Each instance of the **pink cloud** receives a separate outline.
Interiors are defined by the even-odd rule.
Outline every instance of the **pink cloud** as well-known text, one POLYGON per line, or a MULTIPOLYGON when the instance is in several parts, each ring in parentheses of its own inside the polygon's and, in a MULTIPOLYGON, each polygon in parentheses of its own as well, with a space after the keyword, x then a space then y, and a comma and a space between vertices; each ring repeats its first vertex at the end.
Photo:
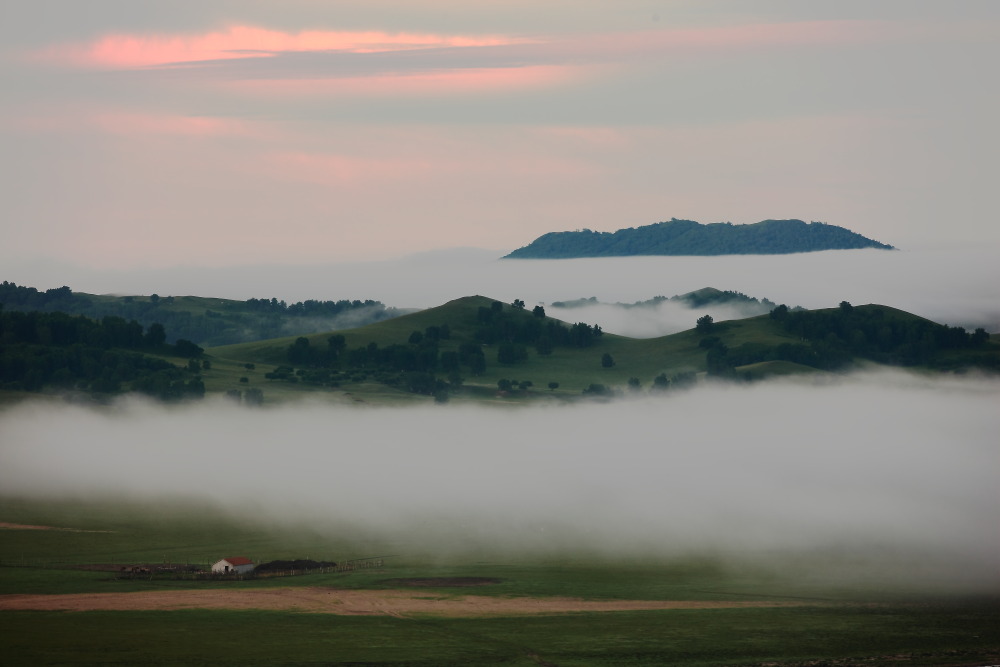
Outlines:
POLYGON ((509 37, 447 35, 369 31, 302 31, 293 33, 248 26, 232 26, 223 31, 183 35, 132 35, 124 34, 108 35, 88 44, 55 46, 40 54, 44 59, 70 63, 74 66, 122 69, 164 66, 204 61, 267 57, 279 53, 337 51, 365 53, 444 47, 494 46, 519 42, 509 37))

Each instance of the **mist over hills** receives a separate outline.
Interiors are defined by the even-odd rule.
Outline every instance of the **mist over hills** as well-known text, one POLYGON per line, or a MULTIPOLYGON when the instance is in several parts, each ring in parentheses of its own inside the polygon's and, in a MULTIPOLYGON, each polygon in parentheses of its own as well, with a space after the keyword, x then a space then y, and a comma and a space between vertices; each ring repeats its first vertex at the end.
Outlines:
POLYGON ((254 298, 239 300, 205 296, 161 296, 157 294, 100 295, 74 291, 67 286, 42 290, 4 280, 0 285, 0 303, 8 310, 50 312, 58 312, 98 319, 110 317, 134 320, 145 328, 157 322, 166 328, 168 342, 185 339, 207 347, 305 333, 313 333, 360 326, 404 314, 410 310, 390 307, 372 299, 306 300, 290 304, 276 298, 254 298))
MULTIPOLYGON (((682 304, 687 323, 680 332, 642 339, 605 332, 600 323, 579 320, 576 308, 551 308, 572 314, 573 318, 552 317, 541 304, 530 308, 519 298, 508 304, 485 296, 461 297, 440 306, 365 325, 203 348, 183 338, 173 345, 163 324, 142 325, 119 317, 105 317, 98 321, 56 312, 0 310, 0 389, 25 392, 76 392, 105 397, 135 390, 164 400, 182 400, 221 393, 256 404, 265 400, 293 400, 307 393, 369 401, 428 400, 565 399, 684 388, 705 378, 744 381, 778 375, 843 371, 862 362, 940 370, 1000 369, 1000 347, 982 327, 970 333, 884 305, 853 306, 844 300, 839 307, 805 311, 709 287, 669 299, 664 297, 617 308, 644 312, 674 302, 682 304), (700 310, 718 302, 753 309, 753 314, 720 321, 700 310)), ((65 287, 53 297, 72 296, 65 287)), ((282 306, 261 300, 259 305, 282 306)))
POLYGON ((520 259, 567 259, 572 258, 659 255, 681 256, 696 255, 785 254, 831 250, 872 248, 890 250, 894 248, 841 227, 820 222, 805 223, 801 220, 766 220, 754 224, 734 225, 728 222, 707 224, 673 218, 669 221, 609 232, 596 232, 588 229, 547 233, 526 246, 509 253, 505 258, 520 259))

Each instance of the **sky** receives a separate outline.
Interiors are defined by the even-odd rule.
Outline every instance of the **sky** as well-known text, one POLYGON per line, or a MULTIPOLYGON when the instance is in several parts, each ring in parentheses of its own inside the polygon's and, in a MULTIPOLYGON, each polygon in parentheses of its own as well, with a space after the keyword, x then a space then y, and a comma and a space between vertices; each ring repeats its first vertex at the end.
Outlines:
MULTIPOLYGON (((176 0, 161 4, 126 0, 0 2, 0 278, 45 289, 66 285, 85 292, 285 299, 377 299, 396 307, 427 307, 473 293, 536 304, 587 297, 626 303, 713 287, 809 308, 880 302, 949 324, 1000 330, 1000 226, 995 223, 1000 5, 992 0, 635 0, 463 1, 176 0), (674 218, 741 224, 788 217, 836 224, 897 247, 899 251, 837 251, 773 257, 649 258, 543 261, 497 259, 547 232, 586 228, 608 232, 674 218)), ((300 507, 337 508, 393 534, 414 514, 453 526, 497 526, 483 538, 527 547, 547 542, 538 530, 560 527, 595 549, 723 546, 790 549, 852 544, 892 551, 996 587, 996 382, 975 377, 924 379, 892 373, 845 377, 827 387, 776 381, 750 387, 702 387, 662 403, 649 399, 512 414, 453 406, 393 412, 296 406, 251 413, 211 402, 170 412, 133 402, 110 414, 67 406, 40 412, 29 406, 0 413, 0 486, 10 493, 199 493, 209 486, 228 499, 250 494, 300 507), (205 439, 267 455, 278 439, 294 454, 258 467, 248 456, 237 474, 205 480, 175 462, 214 456, 205 439), (382 507, 351 504, 358 482, 379 490, 382 507), (339 451, 337 442, 405 442, 407 448, 339 451), (340 441, 312 439, 336 422, 340 441), (478 429, 486 446, 470 448, 466 434, 478 429), (330 465, 285 465, 311 455, 330 465)), ((697 313, 626 313, 607 308, 580 315, 620 334, 654 335, 692 326, 697 313)))
MULTIPOLYGON (((39 0, 0 3, 0 179, 0 264, 12 279, 46 288, 83 281, 90 271, 115 272, 108 292, 134 289, 129 272, 156 271, 175 277, 208 269, 379 262, 440 249, 481 248, 501 255, 547 232, 585 228, 608 231, 676 218, 751 223, 772 217, 827 221, 900 248, 1000 247, 1000 228, 993 220, 1000 95, 991 63, 1000 62, 1000 5, 989 1, 666 0, 428 1, 208 0, 140 4, 129 0, 39 0)), ((312 294, 303 298, 367 298, 367 294, 312 294)), ((232 291, 222 278, 199 291, 232 291)))

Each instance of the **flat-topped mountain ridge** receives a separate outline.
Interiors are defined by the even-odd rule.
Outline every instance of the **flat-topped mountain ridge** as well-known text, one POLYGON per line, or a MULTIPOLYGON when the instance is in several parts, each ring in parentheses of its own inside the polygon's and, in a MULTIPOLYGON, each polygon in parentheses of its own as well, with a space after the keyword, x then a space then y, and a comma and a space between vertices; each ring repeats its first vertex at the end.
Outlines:
POLYGON ((544 234, 528 245, 518 249, 504 257, 514 259, 561 259, 595 257, 647 256, 696 256, 748 254, 786 254, 832 250, 872 248, 890 250, 895 247, 868 238, 842 227, 821 222, 805 222, 801 220, 767 220, 752 224, 739 225, 725 222, 707 224, 674 218, 666 222, 608 232, 598 232, 587 229, 544 234))

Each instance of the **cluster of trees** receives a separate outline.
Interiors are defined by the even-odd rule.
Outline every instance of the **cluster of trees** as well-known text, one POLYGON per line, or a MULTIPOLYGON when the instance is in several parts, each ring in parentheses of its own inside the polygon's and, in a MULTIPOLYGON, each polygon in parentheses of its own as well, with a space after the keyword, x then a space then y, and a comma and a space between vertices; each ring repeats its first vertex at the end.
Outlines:
POLYGON ((58 312, 9 312, 0 307, 0 374, 3 389, 38 391, 50 388, 108 394, 131 390, 166 400, 203 396, 205 390, 199 374, 201 366, 195 358, 202 354, 202 349, 189 341, 180 341, 174 345, 167 345, 163 326, 152 326, 146 331, 137 322, 115 317, 106 317, 99 321, 58 312), (188 368, 182 369, 164 360, 144 356, 143 351, 192 357, 188 368))
POLYGON ((842 227, 816 222, 807 223, 800 220, 767 220, 755 224, 737 225, 728 222, 703 225, 695 221, 673 219, 667 222, 609 232, 597 232, 587 229, 569 232, 554 232, 543 235, 530 244, 509 254, 507 258, 561 258, 652 255, 780 254, 834 249, 873 248, 889 249, 893 247, 867 238, 842 227))
POLYGON ((244 302, 248 311, 252 312, 285 315, 291 317, 333 317, 351 310, 366 308, 386 309, 383 303, 373 300, 348 300, 328 301, 307 300, 289 305, 285 301, 274 298, 268 299, 251 298, 244 302))
POLYGON ((333 323, 350 318, 350 326, 359 326, 397 316, 399 311, 374 300, 305 301, 289 305, 276 299, 249 299, 245 301, 215 300, 220 304, 213 309, 195 310, 185 307, 185 300, 154 294, 147 297, 100 297, 74 292, 67 286, 43 291, 5 281, 0 286, 0 300, 8 310, 60 312, 99 319, 109 315, 135 321, 146 327, 159 322, 171 333, 171 340, 185 339, 212 346, 278 337, 292 333, 312 333, 337 328, 333 323))
POLYGON ((981 347, 990 337, 982 327, 969 334, 963 327, 950 327, 919 318, 895 316, 878 307, 854 307, 844 300, 837 309, 818 311, 790 311, 784 304, 771 311, 771 317, 780 323, 785 330, 809 341, 820 342, 835 350, 887 364, 912 365, 928 363, 941 351, 981 347))
POLYGON ((307 337, 300 337, 286 350, 289 363, 302 367, 296 371, 292 366, 280 366, 264 376, 268 379, 307 383, 327 386, 337 386, 344 381, 362 381, 371 378, 378 382, 392 386, 400 386, 412 392, 440 397, 442 393, 461 385, 460 373, 463 367, 473 374, 481 374, 486 367, 485 358, 481 346, 467 343, 460 344, 457 350, 440 351, 440 342, 451 339, 450 326, 444 325, 427 327, 424 331, 413 331, 406 342, 381 346, 374 342, 348 350, 344 337, 338 334, 328 337, 326 348, 313 347, 307 337), (446 373, 448 382, 437 377, 438 372, 446 373))
POLYGON ((547 355, 558 345, 585 347, 592 345, 603 333, 600 327, 579 323, 569 326, 547 317, 543 307, 537 306, 528 312, 523 301, 516 299, 509 307, 499 301, 478 309, 474 339, 448 345, 451 349, 441 350, 442 342, 451 340, 451 327, 447 323, 412 332, 406 341, 382 346, 375 342, 347 350, 343 335, 334 335, 327 338, 327 346, 315 346, 304 336, 298 338, 287 350, 287 363, 301 367, 299 371, 277 369, 266 376, 271 379, 335 386, 346 376, 362 374, 384 384, 403 387, 412 392, 437 396, 461 386, 463 373, 479 376, 487 369, 487 361, 484 346, 495 346, 497 364, 513 365, 527 358, 529 346, 533 346, 538 354, 547 355))
MULTIPOLYGON (((690 308, 701 308, 707 305, 730 304, 741 306, 743 311, 756 314, 764 314, 778 305, 765 298, 760 299, 735 291, 710 288, 704 288, 685 294, 668 297, 660 295, 650 299, 628 303, 618 302, 613 305, 625 308, 646 308, 655 307, 665 302, 681 303, 690 308)), ((552 307, 563 309, 591 306, 600 304, 596 297, 591 297, 565 301, 555 301, 551 303, 552 307)))
MULTIPOLYGON (((759 299, 740 292, 728 290, 722 291, 708 288, 670 298, 671 301, 680 301, 692 308, 700 308, 707 305, 732 304, 748 306, 757 306, 770 309, 778 305, 765 298, 759 299)), ((661 300, 665 297, 656 297, 661 300)))
POLYGON ((166 332, 162 324, 154 323, 147 329, 134 320, 128 321, 121 317, 106 316, 99 320, 57 312, 31 312, 9 311, 0 303, 0 345, 21 344, 48 346, 65 346, 80 345, 108 350, 114 348, 149 351, 191 358, 202 356, 203 349, 190 341, 183 339, 172 345, 166 342, 166 332))
POLYGON ((771 345, 749 343, 730 349, 717 336, 706 336, 699 345, 706 349, 706 364, 709 375, 733 376, 735 367, 764 361, 783 360, 825 370, 833 370, 849 364, 853 358, 859 357, 885 364, 907 366, 932 363, 939 352, 980 347, 989 339, 989 335, 982 327, 969 334, 964 328, 938 324, 924 319, 890 313, 879 307, 854 307, 844 300, 837 309, 817 311, 791 310, 785 305, 776 306, 769 315, 785 330, 799 337, 800 341, 771 345))
POLYGON ((475 333, 476 341, 486 345, 498 344, 498 362, 502 364, 512 364, 527 358, 527 348, 532 345, 539 355, 549 355, 558 346, 583 348, 593 345, 603 334, 602 327, 579 322, 567 327, 564 323, 547 317, 542 306, 533 307, 530 317, 526 314, 523 300, 515 300, 511 308, 505 308, 503 302, 495 301, 488 307, 480 307, 477 313, 478 327, 475 333))

